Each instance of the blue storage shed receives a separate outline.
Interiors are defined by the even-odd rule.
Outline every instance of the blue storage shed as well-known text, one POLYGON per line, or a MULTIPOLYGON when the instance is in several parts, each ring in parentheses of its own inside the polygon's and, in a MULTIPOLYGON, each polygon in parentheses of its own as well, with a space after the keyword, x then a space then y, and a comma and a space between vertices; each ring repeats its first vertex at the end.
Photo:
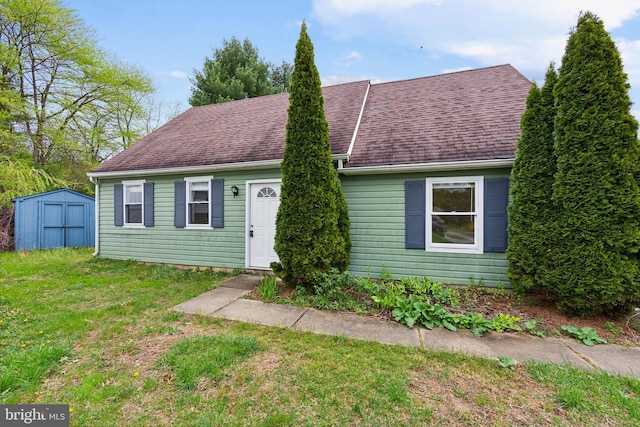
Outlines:
POLYGON ((94 198, 66 189, 54 191, 17 198, 12 200, 15 206, 15 223, 14 234, 16 251, 22 250, 45 249, 63 247, 72 247, 93 246, 95 242, 95 203, 94 198))

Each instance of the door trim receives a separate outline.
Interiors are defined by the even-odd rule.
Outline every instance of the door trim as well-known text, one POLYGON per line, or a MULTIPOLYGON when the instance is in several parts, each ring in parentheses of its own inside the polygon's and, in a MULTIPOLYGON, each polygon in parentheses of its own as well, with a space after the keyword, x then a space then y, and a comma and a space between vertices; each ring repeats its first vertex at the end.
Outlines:
POLYGON ((251 266, 251 256, 249 234, 251 222, 252 200, 252 185, 277 184, 282 184, 282 178, 274 178, 272 179, 265 179, 249 180, 245 181, 245 195, 246 193, 245 202, 245 268, 257 270, 270 270, 270 267, 255 267, 251 266))

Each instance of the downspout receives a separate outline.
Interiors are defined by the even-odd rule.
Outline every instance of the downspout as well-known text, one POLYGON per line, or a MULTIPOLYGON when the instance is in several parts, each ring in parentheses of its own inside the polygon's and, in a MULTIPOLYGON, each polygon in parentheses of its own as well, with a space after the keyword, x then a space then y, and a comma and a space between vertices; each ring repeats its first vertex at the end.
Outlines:
POLYGON ((95 200, 94 204, 95 208, 95 216, 94 220, 95 224, 94 228, 95 230, 95 249, 92 255, 97 257, 99 253, 99 225, 100 221, 99 216, 99 183, 97 178, 90 176, 89 178, 91 182, 95 185, 95 200))

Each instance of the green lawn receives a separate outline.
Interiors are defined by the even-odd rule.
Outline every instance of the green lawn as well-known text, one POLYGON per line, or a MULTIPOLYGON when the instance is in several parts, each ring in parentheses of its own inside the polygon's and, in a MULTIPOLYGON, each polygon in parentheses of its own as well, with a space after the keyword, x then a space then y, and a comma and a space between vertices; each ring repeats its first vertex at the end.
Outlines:
POLYGON ((226 277, 211 271, 185 270, 92 258, 90 249, 0 254, 0 403, 62 403, 71 405, 71 426, 139 426, 156 425, 189 426, 262 426, 499 425, 638 425, 640 421, 640 380, 598 372, 586 372, 566 366, 532 364, 511 369, 501 368, 496 361, 441 352, 372 343, 176 313, 168 308, 217 286, 226 277))

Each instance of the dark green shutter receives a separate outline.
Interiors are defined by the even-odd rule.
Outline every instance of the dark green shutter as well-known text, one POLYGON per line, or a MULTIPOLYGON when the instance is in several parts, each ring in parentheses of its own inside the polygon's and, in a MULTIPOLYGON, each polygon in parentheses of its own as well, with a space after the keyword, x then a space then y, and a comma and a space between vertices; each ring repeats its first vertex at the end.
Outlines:
POLYGON ((224 227, 224 179, 212 179, 211 182, 211 226, 215 228, 220 228, 224 227))
POLYGON ((509 178, 489 178, 484 180, 484 252, 505 252, 508 244, 507 223, 507 210, 509 194, 509 178))
POLYGON ((425 231, 426 217, 426 182, 423 180, 419 181, 405 181, 405 248, 410 249, 425 249, 425 240, 426 236, 425 231))
POLYGON ((123 184, 114 184, 114 226, 123 226, 124 224, 123 188, 123 184))
POLYGON ((174 227, 186 227, 186 181, 174 181, 174 227))
POLYGON ((154 183, 144 183, 143 187, 144 203, 144 217, 143 222, 146 227, 154 227, 154 183))

